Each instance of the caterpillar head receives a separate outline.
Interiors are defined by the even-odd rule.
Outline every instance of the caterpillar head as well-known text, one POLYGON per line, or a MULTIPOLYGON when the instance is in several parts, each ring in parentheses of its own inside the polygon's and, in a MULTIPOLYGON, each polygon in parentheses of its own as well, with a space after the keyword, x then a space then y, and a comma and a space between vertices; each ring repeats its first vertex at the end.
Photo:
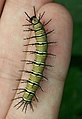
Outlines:
POLYGON ((37 24, 39 20, 35 17, 37 16, 32 16, 30 19, 32 23, 33 24, 37 24))

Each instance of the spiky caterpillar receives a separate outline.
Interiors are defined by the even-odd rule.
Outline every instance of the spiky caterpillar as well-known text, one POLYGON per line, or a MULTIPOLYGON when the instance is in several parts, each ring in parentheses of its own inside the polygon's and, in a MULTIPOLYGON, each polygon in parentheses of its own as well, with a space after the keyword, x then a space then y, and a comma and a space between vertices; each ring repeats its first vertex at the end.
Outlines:
MULTIPOLYGON (((22 70, 20 71, 27 73, 31 74, 30 75, 29 79, 21 79, 21 82, 25 82, 27 83, 25 88, 24 89, 20 88, 21 89, 17 89, 15 90, 19 90, 21 91, 17 94, 23 93, 23 95, 24 96, 15 98, 12 100, 20 99, 21 97, 21 99, 15 106, 15 107, 18 106, 18 108, 17 109, 21 107, 23 105, 24 105, 22 111, 23 111, 24 109, 26 114, 27 106, 29 103, 33 111, 32 102, 33 98, 35 97, 38 102, 38 100, 36 96, 36 92, 38 88, 41 88, 42 91, 41 85, 40 87, 40 83, 43 78, 47 79, 44 75, 43 77, 43 73, 45 66, 50 66, 52 65, 47 65, 46 63, 46 59, 48 55, 54 55, 49 53, 48 52, 48 44, 56 43, 54 42, 48 42, 47 39, 47 34, 51 33, 53 30, 49 32, 46 33, 44 26, 48 24, 51 20, 51 19, 46 23, 43 25, 41 22, 41 20, 45 12, 41 15, 41 13, 38 19, 36 16, 35 7, 33 7, 34 9, 34 16, 30 17, 25 11, 26 16, 30 19, 25 19, 31 23, 23 26, 28 26, 32 25, 33 27, 33 29, 30 28, 27 30, 24 31, 33 31, 35 32, 35 36, 34 36, 27 38, 23 39, 25 40, 33 38, 36 38, 36 43, 30 44, 25 45, 25 46, 30 45, 35 45, 36 49, 36 51, 23 51, 26 52, 34 53, 35 55, 35 60, 33 61, 25 60, 21 60, 29 63, 26 64, 32 64, 33 66, 32 71, 22 70)), ((20 79, 19 80, 20 82, 20 79)))

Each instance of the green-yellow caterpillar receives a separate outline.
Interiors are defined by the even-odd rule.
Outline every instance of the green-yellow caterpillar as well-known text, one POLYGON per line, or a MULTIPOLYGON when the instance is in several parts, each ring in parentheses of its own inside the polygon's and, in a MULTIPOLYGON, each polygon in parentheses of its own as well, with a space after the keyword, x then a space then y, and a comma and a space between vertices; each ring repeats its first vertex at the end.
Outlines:
MULTIPOLYGON (((43 77, 43 73, 45 66, 51 66, 46 64, 46 59, 48 55, 54 55, 49 53, 48 52, 48 44, 54 43, 56 42, 48 42, 47 39, 47 34, 51 33, 54 30, 47 32, 46 33, 44 26, 48 24, 51 20, 51 18, 47 23, 43 24, 42 25, 41 20, 45 12, 43 12, 42 16, 41 13, 38 19, 36 16, 35 6, 34 8, 33 6, 34 10, 34 16, 30 17, 25 11, 25 15, 26 15, 28 19, 25 19, 31 23, 29 24, 23 25, 26 26, 32 25, 33 27, 33 29, 30 28, 27 30, 24 31, 33 31, 35 32, 35 36, 34 36, 24 39, 25 40, 33 38, 36 38, 36 43, 30 44, 27 45, 35 45, 36 49, 36 51, 23 51, 26 52, 34 53, 35 54, 35 58, 34 61, 24 60, 22 61, 28 62, 29 65, 31 63, 33 66, 32 71, 22 70, 20 71, 27 73, 31 74, 30 75, 29 79, 22 79, 18 81, 26 82, 26 87, 24 89, 20 88, 21 89, 17 89, 15 90, 20 90, 19 94, 22 93, 23 93, 22 97, 18 97, 13 99, 13 100, 20 99, 21 99, 15 106, 15 107, 18 106, 17 109, 21 107, 23 104, 23 108, 22 111, 25 110, 25 114, 27 109, 28 103, 31 107, 33 111, 33 108, 32 103, 34 96, 35 98, 38 102, 38 99, 36 95, 36 92, 38 88, 41 88, 42 91, 41 85, 40 87, 40 83, 43 78, 47 79, 44 75, 43 77)), ((27 46, 26 44, 25 46, 27 46)))

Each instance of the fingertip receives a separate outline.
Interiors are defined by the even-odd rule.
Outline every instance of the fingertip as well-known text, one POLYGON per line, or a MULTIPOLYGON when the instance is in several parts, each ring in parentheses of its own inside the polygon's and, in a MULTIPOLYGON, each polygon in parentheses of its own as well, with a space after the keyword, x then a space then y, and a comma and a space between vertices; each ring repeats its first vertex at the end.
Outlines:
POLYGON ((46 4, 45 4, 40 8, 38 12, 40 12, 40 13, 44 11, 45 11, 46 15, 48 16, 49 14, 49 18, 51 16, 53 18, 55 18, 57 15, 57 18, 60 14, 61 17, 67 18, 70 22, 74 21, 72 20, 72 16, 65 6, 62 5, 57 3, 48 3, 46 4), (55 17, 54 16, 55 14, 55 17))

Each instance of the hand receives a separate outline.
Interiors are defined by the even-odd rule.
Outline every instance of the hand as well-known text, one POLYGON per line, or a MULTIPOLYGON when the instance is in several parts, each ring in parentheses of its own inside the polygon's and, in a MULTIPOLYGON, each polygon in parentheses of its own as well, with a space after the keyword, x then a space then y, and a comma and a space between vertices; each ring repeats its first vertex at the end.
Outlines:
MULTIPOLYGON (((63 89, 66 76, 67 73, 70 60, 71 49, 72 39, 72 22, 71 17, 67 10, 62 6, 55 3, 49 3, 53 1, 51 0, 22 0, 6 0, 8 1, 1 0, 0 3, 0 11, 1 15, 0 24, 0 119, 51 119, 57 119, 58 115, 59 108, 62 96, 63 89), (39 102, 36 102, 34 106, 34 112, 32 112, 29 106, 26 115, 25 113, 21 111, 21 108, 17 110, 13 106, 19 101, 17 100, 12 102, 11 100, 15 97, 15 91, 12 91, 13 88, 21 87, 22 84, 18 84, 20 83, 15 80, 18 78, 20 78, 24 75, 18 71, 21 69, 24 69, 24 63, 21 62, 22 59, 25 59, 26 55, 26 53, 22 52, 25 48, 23 47, 24 43, 28 42, 23 40, 24 37, 29 35, 29 32, 22 33, 24 32, 22 30, 25 28, 21 26, 26 23, 25 19, 26 17, 24 14, 25 10, 31 17, 33 14, 33 6, 35 6, 37 12, 39 13, 37 14, 42 13, 45 11, 45 13, 42 19, 44 21, 48 21, 46 20, 53 19, 50 23, 46 25, 46 29, 55 31, 48 35, 48 40, 51 41, 57 42, 56 44, 50 45, 49 50, 49 52, 54 54, 57 56, 55 57, 53 56, 48 58, 47 62, 55 67, 50 67, 44 71, 44 72, 48 79, 48 81, 44 81, 41 83, 44 90, 44 93, 39 90, 37 95, 39 99, 39 102), (4 9, 3 6, 4 2, 5 2, 4 9)), ((30 57, 27 53, 27 58, 31 58, 30 57)))

